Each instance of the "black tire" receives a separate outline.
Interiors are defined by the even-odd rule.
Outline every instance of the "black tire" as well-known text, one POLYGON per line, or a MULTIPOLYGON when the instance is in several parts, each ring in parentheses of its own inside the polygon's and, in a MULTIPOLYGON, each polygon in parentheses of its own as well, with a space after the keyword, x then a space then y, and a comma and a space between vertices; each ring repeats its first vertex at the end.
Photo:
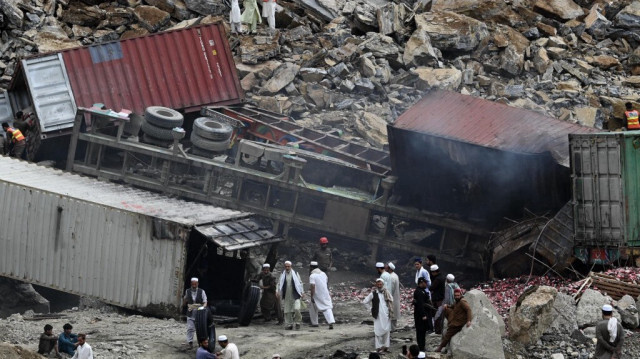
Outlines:
POLYGON ((240 326, 248 326, 251 322, 256 310, 260 296, 260 289, 257 285, 252 285, 243 293, 243 300, 241 306, 240 312, 238 316, 238 321, 240 326))
POLYGON ((171 129, 175 127, 180 127, 183 125, 184 119, 183 115, 179 113, 179 112, 169 108, 160 106, 151 106, 146 108, 144 118, 150 123, 158 127, 164 128, 171 129))
POLYGON ((203 150, 217 152, 222 152, 228 149, 230 143, 230 139, 222 141, 211 141, 213 140, 203 138, 196 134, 197 133, 192 132, 190 139, 194 147, 196 147, 203 150))
POLYGON ((165 148, 167 148, 174 142, 172 141, 168 141, 157 139, 146 134, 142 134, 142 142, 145 143, 165 148))
POLYGON ((195 119, 194 122, 193 132, 194 132, 199 136, 203 138, 212 140, 217 141, 223 141, 229 139, 231 136, 233 129, 229 124, 219 121, 209 117, 201 117, 195 119))
POLYGON ((198 343, 202 340, 209 337, 209 330, 207 321, 208 313, 208 309, 204 309, 200 310, 196 310, 195 317, 195 321, 196 335, 198 343))
POLYGON ((152 124, 145 120, 143 122, 141 127, 143 132, 149 136, 157 139, 173 141, 172 129, 168 129, 156 126, 152 124))
POLYGON ((217 340, 216 333, 215 323, 213 323, 209 329, 209 351, 213 353, 215 353, 215 348, 217 340))
POLYGON ((191 151, 190 151, 192 155, 203 157, 210 159, 211 159, 218 154, 215 152, 204 150, 201 149, 197 147, 192 147, 191 151))

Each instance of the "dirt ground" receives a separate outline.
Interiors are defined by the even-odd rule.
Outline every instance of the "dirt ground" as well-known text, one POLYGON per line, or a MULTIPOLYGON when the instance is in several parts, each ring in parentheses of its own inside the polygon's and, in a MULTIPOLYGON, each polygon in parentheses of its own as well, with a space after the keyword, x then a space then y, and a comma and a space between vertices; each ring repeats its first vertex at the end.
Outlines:
MULTIPOLYGON (((163 319, 120 313, 112 307, 104 307, 100 309, 68 310, 60 312, 61 319, 33 320, 27 316, 15 315, 0 321, 0 341, 16 344, 35 352, 37 348, 37 339, 44 325, 48 323, 54 326, 54 332, 61 332, 62 325, 68 322, 74 326, 74 332, 84 332, 88 334, 88 343, 94 347, 95 358, 195 358, 195 349, 189 350, 185 345, 185 323, 171 319, 163 319)), ((334 300, 335 329, 330 330, 321 316, 319 328, 309 327, 308 312, 303 313, 304 324, 300 330, 285 330, 284 325, 277 325, 274 321, 265 323, 262 318, 256 318, 249 327, 240 327, 235 323, 217 325, 217 335, 224 334, 239 347, 241 358, 252 359, 271 358, 272 354, 279 353, 285 359, 304 358, 330 358, 339 350, 348 353, 358 353, 360 358, 367 358, 369 352, 374 351, 373 334, 373 323, 369 313, 356 297, 349 298, 348 294, 334 300)), ((411 326, 411 314, 405 314, 400 321, 400 329, 392 334, 392 354, 386 356, 395 358, 395 353, 400 353, 402 345, 415 342, 414 330, 411 326)), ((368 287, 369 279, 361 274, 356 281, 341 281, 347 277, 353 279, 351 273, 333 273, 331 279, 333 292, 348 293, 353 289, 368 287)), ((435 349, 439 337, 431 336, 428 344, 435 349)))

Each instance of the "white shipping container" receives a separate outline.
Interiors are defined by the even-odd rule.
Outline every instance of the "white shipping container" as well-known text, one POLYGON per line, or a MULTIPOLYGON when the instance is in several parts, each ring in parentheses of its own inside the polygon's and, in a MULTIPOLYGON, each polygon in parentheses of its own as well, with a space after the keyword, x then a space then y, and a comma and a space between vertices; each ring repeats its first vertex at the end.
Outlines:
MULTIPOLYGON (((169 315, 176 315, 187 279, 186 275, 188 242, 193 230, 216 243, 215 224, 226 221, 242 221, 252 214, 179 200, 148 192, 72 174, 5 157, 0 157, 0 275, 76 294, 94 297, 111 304, 133 309, 169 315)), ((225 237, 224 241, 231 246, 230 250, 282 240, 258 230, 259 239, 256 243, 237 242, 225 237)))

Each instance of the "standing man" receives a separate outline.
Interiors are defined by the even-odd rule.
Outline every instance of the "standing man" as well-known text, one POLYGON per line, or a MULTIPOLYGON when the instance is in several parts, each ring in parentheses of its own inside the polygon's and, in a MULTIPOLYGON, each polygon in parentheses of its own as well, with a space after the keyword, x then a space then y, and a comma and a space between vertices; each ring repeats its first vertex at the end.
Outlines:
POLYGON ((332 266, 332 251, 328 247, 328 241, 327 237, 321 237, 319 241, 320 246, 314 253, 311 260, 318 262, 318 268, 327 274, 332 266))
POLYGON ((625 124, 627 129, 630 130, 640 130, 639 114, 637 110, 633 109, 633 105, 630 101, 625 104, 626 109, 625 114, 625 124))
POLYGON ((20 130, 9 126, 7 122, 2 123, 2 127, 5 132, 9 138, 8 139, 13 143, 12 156, 17 158, 21 158, 26 146, 26 139, 20 130))
POLYGON ((208 349, 209 345, 209 338, 205 338, 200 341, 199 346, 196 352, 196 359, 216 359, 216 355, 212 353, 210 353, 208 349))
POLYGON ((67 354, 70 356, 74 355, 76 348, 78 345, 78 335, 71 333, 72 329, 73 328, 71 324, 67 323, 63 325, 63 332, 58 337, 58 351, 67 354))
POLYGON ((241 18, 241 14, 238 0, 231 0, 230 22, 231 28, 231 32, 232 34, 236 34, 242 32, 241 18))
POLYGON ((322 312, 326 320, 329 325, 329 329, 333 329, 333 325, 335 321, 332 311, 333 306, 328 286, 328 279, 325 273, 318 268, 318 263, 313 260, 310 264, 310 275, 309 279, 311 302, 309 309, 310 319, 312 327, 318 327, 318 312, 322 312))
POLYGON ((462 293, 461 289, 455 289, 454 294, 455 304, 451 306, 445 305, 444 308, 446 317, 447 315, 448 325, 446 333, 436 351, 437 352, 441 352, 444 347, 448 344, 454 335, 461 331, 466 322, 467 327, 471 327, 472 313, 471 308, 466 300, 462 298, 462 293))
POLYGON ((266 263, 262 267, 262 272, 258 277, 262 282, 260 288, 263 290, 262 295, 260 302, 260 306, 263 317, 265 322, 272 320, 271 313, 273 311, 275 311, 275 306, 277 301, 276 294, 276 279, 270 271, 270 264, 266 263))
POLYGON ((432 254, 426 256, 426 264, 427 268, 429 268, 433 265, 437 264, 436 256, 432 254))
POLYGON ((50 352, 54 349, 56 358, 61 358, 58 348, 58 336, 53 334, 52 329, 54 328, 49 324, 44 325, 44 332, 40 335, 39 343, 38 354, 49 356, 50 352))
POLYGON ((602 308, 602 316, 603 320, 596 325, 596 337, 597 339, 595 355, 595 359, 620 359, 622 354, 622 347, 624 340, 624 332, 622 327, 617 318, 613 317, 613 307, 610 305, 604 305, 602 308))
POLYGON ((207 307, 207 297, 205 291, 198 287, 199 283, 198 278, 194 277, 191 280, 191 288, 186 289, 182 305, 187 307, 187 328, 186 337, 189 347, 193 348, 193 338, 195 331, 195 317, 196 309, 202 306, 207 307))
POLYGON ((416 331, 416 337, 419 350, 424 352, 425 348, 426 334, 430 328, 429 324, 429 317, 427 314, 430 304, 428 297, 424 290, 426 287, 426 281, 422 276, 418 280, 418 284, 413 295, 414 315, 414 319, 416 331))
POLYGON ((218 343, 223 349, 216 354, 223 359, 240 359, 238 347, 233 343, 228 343, 228 339, 225 335, 221 335, 218 339, 218 343))
POLYGON ((375 345, 377 353, 388 352, 390 341, 391 320, 393 313, 393 299, 388 291, 384 287, 384 280, 381 278, 377 278, 375 286, 366 298, 363 300, 363 304, 367 305, 371 309, 371 313, 374 319, 374 325, 375 345))
MULTIPOLYGON (((444 300, 445 292, 445 280, 440 273, 439 268, 437 264, 433 264, 430 268, 432 282, 430 290, 431 294, 431 299, 433 308, 439 308, 442 304, 444 300)), ((443 321, 443 317, 441 316, 435 320, 434 326, 434 330, 436 334, 442 334, 443 321)), ((433 310, 430 310, 433 316, 435 314, 433 310)))
POLYGON ((280 296, 284 302, 285 330, 292 330, 295 324, 295 329, 299 329, 302 318, 300 311, 301 304, 300 301, 304 292, 302 282, 297 272, 292 269, 292 263, 289 261, 285 261, 285 270, 280 276, 278 289, 280 296))
POLYGON ((82 334, 78 334, 78 344, 76 348, 75 354, 73 355, 72 359, 93 359, 93 354, 91 346, 87 343, 86 342, 86 335, 81 333, 82 334))
POLYGON ((269 26, 270 30, 275 30, 275 20, 276 4, 276 0, 263 0, 262 9, 262 17, 266 18, 269 26))
POLYGON ((389 273, 385 271, 385 266, 383 262, 377 262, 375 266, 376 266, 377 273, 379 278, 383 279, 385 288, 390 292, 388 285, 390 282, 390 275, 389 273))
POLYGON ((459 285, 455 282, 455 277, 452 273, 448 274, 446 278, 445 291, 445 295, 443 304, 452 305, 455 303, 454 294, 455 289, 460 289, 459 285))
POLYGON ((426 269, 423 268, 422 263, 422 259, 418 257, 416 257, 414 261, 414 268, 416 269, 415 280, 416 285, 418 282, 418 278, 421 277, 425 278, 427 284, 427 288, 425 290, 426 293, 429 293, 429 288, 431 284, 431 280, 429 274, 426 269))
POLYGON ((244 11, 241 16, 241 22, 247 24, 249 33, 250 32, 255 34, 257 25, 262 22, 260 14, 256 0, 244 0, 243 7, 244 5, 244 11))
POLYGON ((391 262, 389 262, 386 267, 386 269, 389 274, 389 286, 386 286, 390 292, 393 298, 394 309, 393 312, 394 315, 392 319, 392 330, 396 330, 399 317, 400 319, 401 312, 400 285, 398 276, 395 272, 395 265, 391 262))

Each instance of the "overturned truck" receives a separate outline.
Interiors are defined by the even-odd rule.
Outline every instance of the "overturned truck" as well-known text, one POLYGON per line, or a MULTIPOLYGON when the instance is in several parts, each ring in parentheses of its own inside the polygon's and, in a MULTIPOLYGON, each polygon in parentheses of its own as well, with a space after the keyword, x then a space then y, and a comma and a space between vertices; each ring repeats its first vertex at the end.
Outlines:
POLYGON ((0 234, 0 275, 70 293, 96 298, 107 303, 159 316, 176 317, 181 313, 182 297, 191 277, 200 277, 200 285, 208 294, 210 303, 236 306, 234 315, 240 310, 243 289, 245 261, 240 255, 241 250, 283 241, 270 231, 271 225, 249 213, 175 199, 165 196, 72 174, 0 156, 0 191, 3 199, 0 212, 3 230, 0 234))

